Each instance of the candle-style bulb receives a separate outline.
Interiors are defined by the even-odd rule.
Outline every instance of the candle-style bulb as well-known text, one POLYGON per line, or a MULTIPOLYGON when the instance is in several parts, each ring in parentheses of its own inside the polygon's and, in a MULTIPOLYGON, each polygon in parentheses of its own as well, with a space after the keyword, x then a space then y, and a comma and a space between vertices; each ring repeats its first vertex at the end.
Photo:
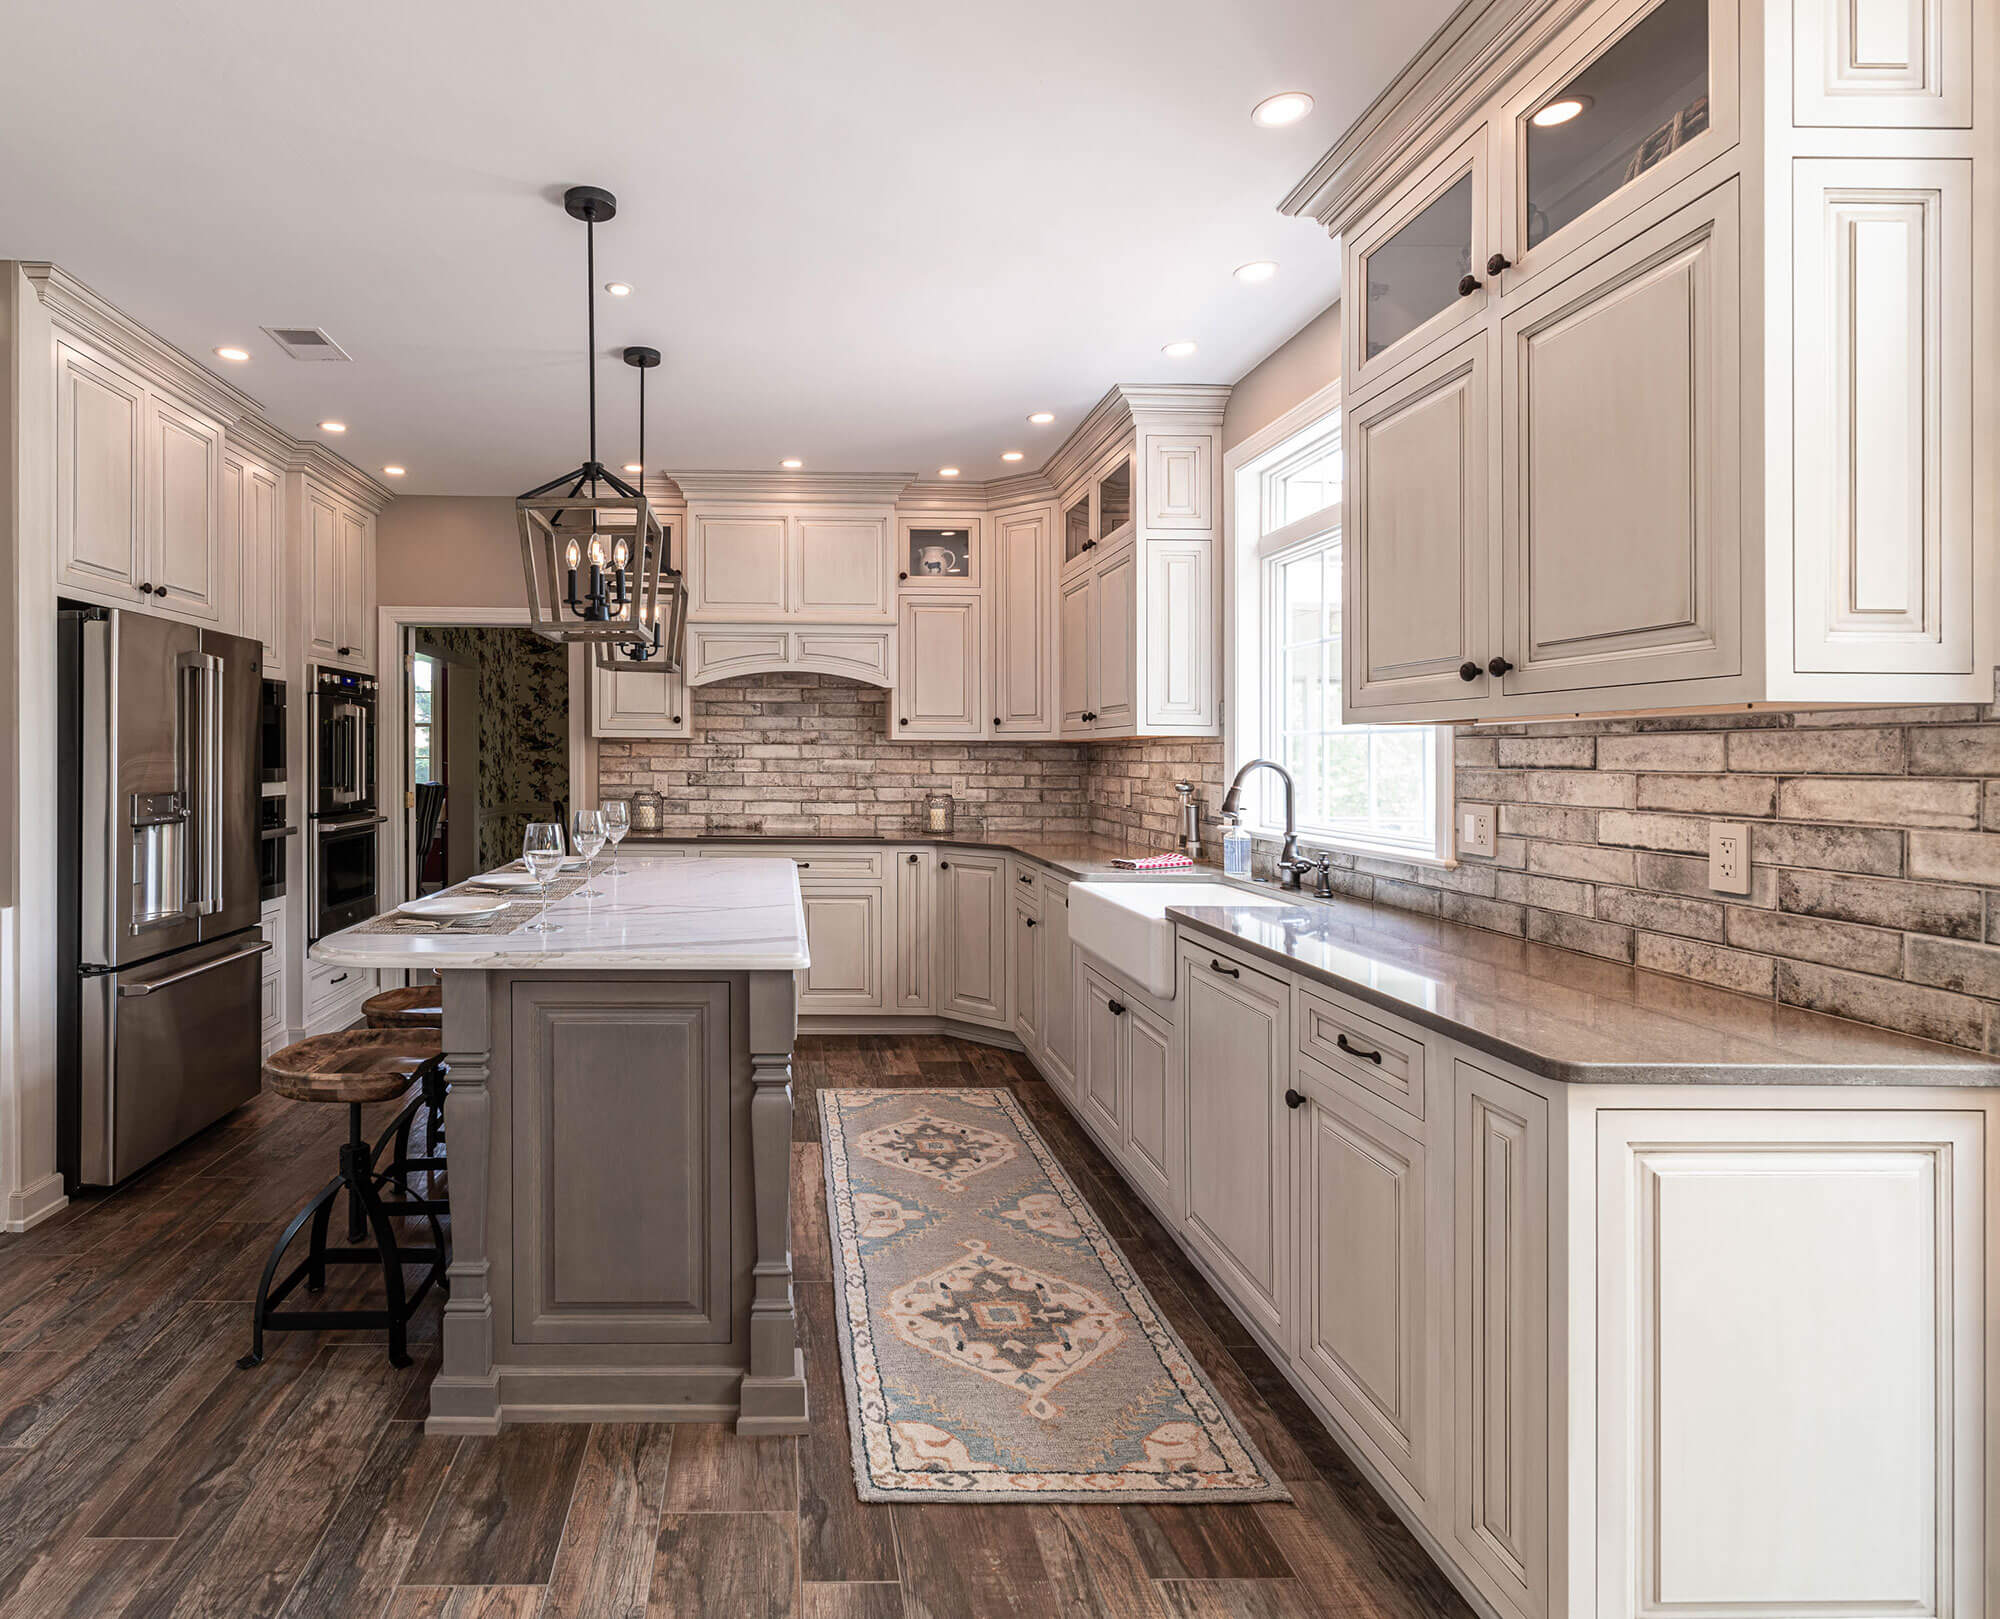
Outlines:
POLYGON ((590 560, 593 567, 603 568, 605 557, 603 544, 601 536, 593 535, 589 547, 590 560))
POLYGON ((613 564, 616 568, 622 569, 626 567, 629 557, 629 548, 625 539, 621 537, 615 541, 612 552, 613 564))
POLYGON ((566 567, 573 571, 579 566, 580 554, 577 542, 573 539, 568 542, 565 555, 566 567))

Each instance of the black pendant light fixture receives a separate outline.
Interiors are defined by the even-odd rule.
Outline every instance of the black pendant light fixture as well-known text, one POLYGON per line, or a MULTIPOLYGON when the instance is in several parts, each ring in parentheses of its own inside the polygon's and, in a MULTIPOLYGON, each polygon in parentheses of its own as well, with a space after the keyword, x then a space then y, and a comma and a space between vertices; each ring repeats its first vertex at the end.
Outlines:
MULTIPOLYGON (((588 450, 583 463, 517 498, 516 507, 532 629, 550 639, 594 644, 600 662, 615 658, 615 667, 678 671, 685 612, 685 583, 670 565, 665 534, 642 492, 601 465, 597 447, 594 226, 616 216, 616 198, 601 187, 577 186, 564 192, 565 210, 586 225, 588 450)), ((644 370, 660 363, 657 349, 632 349, 625 357, 641 371, 642 448, 644 370)))

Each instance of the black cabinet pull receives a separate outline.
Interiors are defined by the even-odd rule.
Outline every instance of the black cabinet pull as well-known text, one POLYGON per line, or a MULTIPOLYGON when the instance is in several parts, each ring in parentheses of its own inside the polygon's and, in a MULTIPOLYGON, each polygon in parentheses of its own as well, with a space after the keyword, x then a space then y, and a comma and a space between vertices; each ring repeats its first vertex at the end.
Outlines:
POLYGON ((1289 1088, 1284 1092, 1284 1098, 1288 1107, 1295 1110, 1305 1104, 1307 1097, 1295 1089, 1289 1088))
POLYGON ((1240 979, 1240 969, 1223 964, 1219 959, 1211 958, 1211 969, 1216 972, 1240 979))
POLYGON ((1482 284, 1478 278, 1468 273, 1462 276, 1458 284, 1458 292, 1461 297, 1468 296, 1479 288, 1482 284))
POLYGON ((1115 1000, 1106 1000, 1107 1009, 1115 1016, 1124 1016, 1127 1009, 1123 1004, 1115 1000))
POLYGON ((1489 256, 1486 265, 1486 271, 1489 276, 1497 276, 1505 270, 1511 267, 1511 261, 1499 252, 1495 252, 1489 256))
POLYGON ((328 980, 329 986, 345 982, 350 975, 346 972, 342 973, 328 980))
POLYGON ((1017 882, 1024 884, 1030 884, 1034 881, 1032 874, 1022 874, 1017 877, 1017 882))
POLYGON ((796 861, 795 863, 799 869, 809 869, 811 861, 796 861))
POLYGON ((1336 1044, 1338 1048, 1349 1055, 1381 1065, 1383 1061, 1382 1053, 1378 1050, 1368 1050, 1351 1044, 1344 1033, 1336 1036, 1336 1044))
POLYGON ((1459 666, 1458 674, 1462 681, 1470 682, 1479 678, 1483 672, 1481 668, 1476 662, 1468 660, 1459 666))
POLYGON ((1503 676, 1514 668, 1513 664, 1503 656, 1496 656, 1489 661, 1487 668, 1489 673, 1495 677, 1503 676))

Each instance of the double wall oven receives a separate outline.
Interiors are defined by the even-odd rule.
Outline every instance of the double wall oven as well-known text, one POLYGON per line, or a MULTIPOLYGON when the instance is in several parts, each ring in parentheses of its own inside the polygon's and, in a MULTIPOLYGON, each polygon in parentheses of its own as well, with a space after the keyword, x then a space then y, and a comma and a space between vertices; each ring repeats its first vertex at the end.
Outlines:
POLYGON ((387 819, 378 809, 376 779, 378 688, 373 676, 322 667, 314 669, 311 695, 311 782, 308 790, 312 831, 308 860, 311 901, 311 938, 317 939, 372 917, 378 909, 379 830, 387 819))

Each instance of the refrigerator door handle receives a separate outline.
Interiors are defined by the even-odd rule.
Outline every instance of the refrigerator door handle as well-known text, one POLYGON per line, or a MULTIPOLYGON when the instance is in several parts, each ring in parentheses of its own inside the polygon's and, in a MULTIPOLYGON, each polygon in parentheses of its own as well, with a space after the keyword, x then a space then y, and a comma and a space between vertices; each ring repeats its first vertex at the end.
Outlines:
POLYGON ((219 913, 224 907, 223 878, 224 856, 223 777, 224 691, 222 658, 204 653, 195 666, 199 676, 200 704, 200 773, 198 791, 197 851, 200 877, 197 912, 211 915, 219 913))
POLYGON ((118 994, 122 997, 134 997, 147 996, 235 962, 268 953, 272 947, 269 941, 261 941, 243 949, 162 978, 140 983, 118 985, 118 994))

